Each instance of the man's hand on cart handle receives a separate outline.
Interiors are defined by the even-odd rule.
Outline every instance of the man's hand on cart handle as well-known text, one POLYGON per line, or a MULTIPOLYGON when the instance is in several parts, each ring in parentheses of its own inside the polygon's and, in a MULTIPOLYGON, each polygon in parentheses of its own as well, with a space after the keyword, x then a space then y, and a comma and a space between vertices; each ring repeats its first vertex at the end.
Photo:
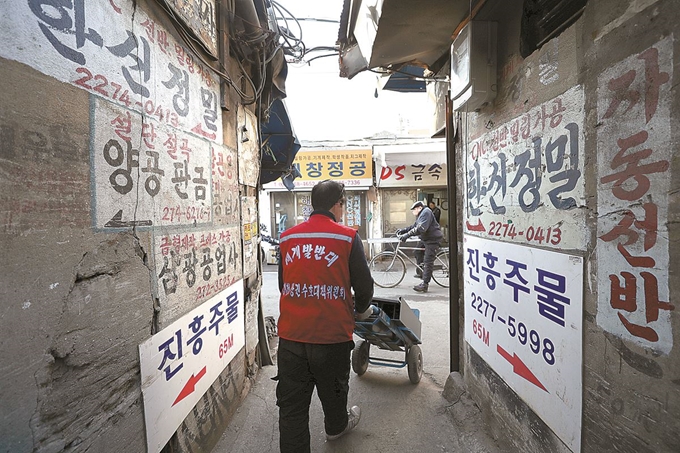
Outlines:
POLYGON ((355 312, 355 320, 358 321, 364 321, 370 317, 373 313, 379 309, 374 305, 370 305, 368 309, 364 312, 363 313, 359 313, 355 312))

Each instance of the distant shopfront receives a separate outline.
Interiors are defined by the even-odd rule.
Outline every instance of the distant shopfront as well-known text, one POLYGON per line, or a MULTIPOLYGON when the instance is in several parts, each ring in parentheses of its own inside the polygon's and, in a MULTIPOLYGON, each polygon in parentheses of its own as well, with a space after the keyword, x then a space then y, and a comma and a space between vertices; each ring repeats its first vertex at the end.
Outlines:
POLYGON ((270 221, 272 234, 277 237, 285 230, 306 220, 313 210, 311 203, 311 190, 317 183, 327 179, 334 180, 345 185, 346 193, 346 205, 341 222, 346 225, 359 231, 360 236, 365 238, 367 230, 367 192, 373 185, 372 149, 350 149, 308 150, 302 149, 298 153, 293 164, 302 175, 293 181, 295 186, 292 191, 288 191, 280 180, 266 184, 262 187, 270 196, 270 221))
POLYGON ((376 184, 381 207, 382 235, 386 236, 399 229, 414 223, 415 219, 409 209, 415 200, 421 200, 427 203, 432 202, 441 209, 440 223, 446 239, 448 235, 448 219, 447 172, 445 144, 439 141, 430 143, 406 145, 374 145, 374 153, 376 164, 376 184))

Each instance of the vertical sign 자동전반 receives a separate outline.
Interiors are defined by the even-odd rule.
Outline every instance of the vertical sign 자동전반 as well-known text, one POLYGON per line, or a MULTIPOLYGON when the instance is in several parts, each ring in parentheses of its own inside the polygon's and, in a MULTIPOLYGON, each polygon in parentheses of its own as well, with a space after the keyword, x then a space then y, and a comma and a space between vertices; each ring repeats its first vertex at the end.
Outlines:
POLYGON ((673 65, 673 37, 667 37, 646 50, 631 56, 603 72, 598 78, 598 120, 600 125, 597 129, 598 183, 597 225, 598 299, 597 324, 606 331, 638 345, 668 355, 673 347, 671 311, 675 308, 670 299, 669 286, 670 247, 668 229, 669 196, 673 147, 668 145, 672 132, 671 124, 673 65))

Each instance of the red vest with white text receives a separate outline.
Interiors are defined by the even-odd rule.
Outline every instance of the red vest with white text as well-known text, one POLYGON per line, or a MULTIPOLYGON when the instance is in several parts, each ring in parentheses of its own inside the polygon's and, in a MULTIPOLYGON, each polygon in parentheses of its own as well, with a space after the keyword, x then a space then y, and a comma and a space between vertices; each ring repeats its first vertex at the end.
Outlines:
POLYGON ((308 220, 282 233, 280 243, 283 277, 283 286, 280 299, 280 314, 278 322, 278 334, 280 338, 306 343, 329 344, 351 341, 355 323, 354 316, 354 306, 351 294, 349 259, 353 240, 356 234, 355 230, 339 224, 323 214, 314 214, 308 220))

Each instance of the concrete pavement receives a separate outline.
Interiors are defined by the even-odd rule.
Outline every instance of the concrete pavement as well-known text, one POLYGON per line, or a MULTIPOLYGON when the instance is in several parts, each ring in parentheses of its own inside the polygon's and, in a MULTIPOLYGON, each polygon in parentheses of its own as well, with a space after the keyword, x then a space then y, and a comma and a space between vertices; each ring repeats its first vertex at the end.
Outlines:
MULTIPOLYGON (((354 431, 333 442, 326 442, 323 427, 323 414, 318 398, 314 396, 310 410, 310 431, 313 452, 451 452, 492 453, 505 451, 486 434, 480 411, 466 395, 454 392, 452 402, 441 396, 449 374, 449 356, 448 289, 440 287, 432 282, 428 293, 416 293, 411 289, 419 281, 413 277, 414 270, 410 269, 404 280, 397 288, 387 289, 376 287, 376 297, 392 298, 403 297, 411 308, 420 310, 422 329, 424 376, 417 386, 409 381, 407 370, 371 365, 362 377, 351 371, 349 402, 360 406, 362 413, 361 421, 354 431)), ((269 366, 261 369, 253 388, 216 446, 212 453, 245 452, 278 452, 278 409, 275 403, 275 382, 270 379, 276 375, 276 366, 269 366)), ((278 294, 276 266, 269 265, 264 268, 263 307, 266 316, 278 317, 278 294)), ((372 346, 371 354, 398 360, 404 360, 403 353, 379 350, 372 346)), ((274 354, 277 343, 274 339, 272 346, 274 354)))

